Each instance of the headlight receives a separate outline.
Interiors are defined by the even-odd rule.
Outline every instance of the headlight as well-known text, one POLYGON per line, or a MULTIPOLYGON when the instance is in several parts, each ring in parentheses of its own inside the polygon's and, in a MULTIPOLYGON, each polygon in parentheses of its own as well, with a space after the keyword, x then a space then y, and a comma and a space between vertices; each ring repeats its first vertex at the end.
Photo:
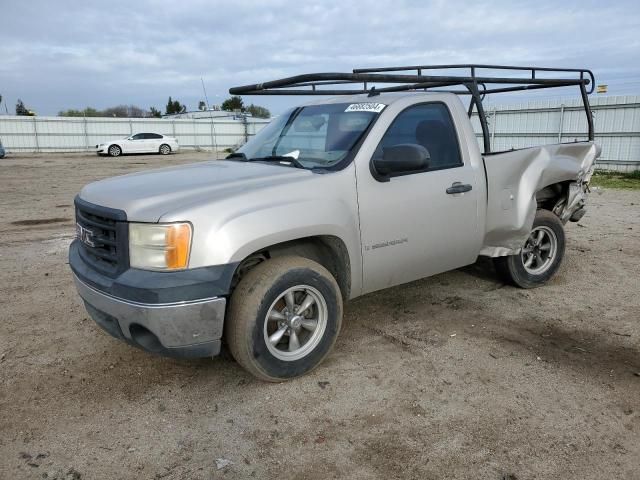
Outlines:
POLYGON ((170 270, 183 269, 188 266, 191 242, 192 226, 188 223, 155 224, 129 223, 129 250, 130 266, 134 268, 154 270, 170 270))

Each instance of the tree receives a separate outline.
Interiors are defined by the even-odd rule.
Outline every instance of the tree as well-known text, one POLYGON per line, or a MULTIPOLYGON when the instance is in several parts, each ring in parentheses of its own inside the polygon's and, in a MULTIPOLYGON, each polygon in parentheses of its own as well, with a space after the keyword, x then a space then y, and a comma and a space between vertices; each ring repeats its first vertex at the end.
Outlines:
POLYGON ((257 105, 251 104, 246 108, 241 97, 239 96, 231 96, 222 103, 221 108, 223 110, 232 112, 237 111, 250 113, 253 117, 262 118, 270 118, 271 116, 270 112, 267 108, 257 105))
POLYGON ((174 100, 173 101, 171 97, 169 97, 168 102, 165 109, 165 112, 167 115, 183 113, 186 112, 186 105, 182 105, 178 100, 174 100))
MULTIPOLYGON (((106 117, 129 118, 145 118, 153 115, 154 114, 134 105, 119 105, 100 111, 91 107, 87 107, 83 110, 70 109, 58 112, 58 116, 71 117, 106 117)), ((156 110, 158 115, 161 113, 156 110)))
POLYGON ((87 107, 83 110, 69 109, 65 111, 60 111, 57 116, 70 117, 96 117, 103 116, 101 112, 91 107, 87 107))
POLYGON ((151 117, 160 118, 161 118, 162 114, 161 113, 159 110, 152 106, 151 108, 150 106, 150 111, 149 113, 151 117))
POLYGON ((168 100, 167 104, 165 108, 165 114, 168 115, 176 113, 173 110, 173 103, 171 95, 168 100))
POLYGON ((221 109, 225 111, 243 111, 245 110, 242 98, 239 96, 233 96, 222 102, 221 109))
POLYGON ((90 107, 86 107, 84 111, 82 112, 82 116, 87 117, 97 117, 102 116, 102 112, 94 108, 90 107))
POLYGON ((260 118, 270 118, 271 116, 270 112, 267 108, 260 106, 252 104, 246 108, 246 111, 252 115, 253 117, 260 118))
POLYGON ((16 104, 16 115, 25 116, 31 115, 29 111, 25 106, 22 100, 20 99, 19 98, 16 104))
POLYGON ((198 104, 198 110, 202 111, 206 110, 206 104, 205 102, 201 100, 198 104))

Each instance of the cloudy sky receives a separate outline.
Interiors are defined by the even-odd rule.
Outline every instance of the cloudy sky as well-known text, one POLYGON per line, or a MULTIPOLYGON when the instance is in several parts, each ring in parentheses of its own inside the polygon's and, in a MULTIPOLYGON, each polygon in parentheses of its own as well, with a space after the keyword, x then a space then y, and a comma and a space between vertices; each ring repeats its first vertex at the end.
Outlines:
MULTIPOLYGON (((168 1, 135 0, 79 1, 0 0, 0 92, 13 114, 18 97, 40 115, 52 115, 63 109, 91 106, 99 109, 123 103, 164 109, 169 94, 193 109, 203 97, 200 77, 204 78, 210 103, 221 103, 231 86, 262 81, 304 72, 323 71, 348 71, 355 67, 408 64, 460 63, 468 62, 593 68, 598 83, 609 84, 609 94, 640 94, 640 1, 561 1, 554 0, 477 2, 410 0, 334 0, 307 2, 298 0, 168 1)), ((245 98, 270 108, 276 113, 299 99, 245 98)))

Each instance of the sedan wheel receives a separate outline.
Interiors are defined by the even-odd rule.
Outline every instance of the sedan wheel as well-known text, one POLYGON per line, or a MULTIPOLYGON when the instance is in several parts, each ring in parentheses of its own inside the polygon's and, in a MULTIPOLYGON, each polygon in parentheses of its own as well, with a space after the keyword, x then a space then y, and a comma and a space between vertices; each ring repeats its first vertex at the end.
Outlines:
POLYGON ((163 155, 167 155, 171 153, 171 149, 169 145, 164 144, 162 145, 161 145, 159 149, 159 153, 163 155))
POLYGON ((113 157, 117 157, 121 155, 122 151, 120 147, 117 145, 111 145, 108 150, 109 155, 113 157))

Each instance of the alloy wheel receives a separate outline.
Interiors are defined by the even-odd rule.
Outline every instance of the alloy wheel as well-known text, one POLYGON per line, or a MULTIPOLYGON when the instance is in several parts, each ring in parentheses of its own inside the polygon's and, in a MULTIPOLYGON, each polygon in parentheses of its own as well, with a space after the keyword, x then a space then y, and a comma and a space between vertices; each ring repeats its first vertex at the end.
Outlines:
POLYGON ((526 242, 524 247, 521 252, 521 257, 524 268, 530 275, 540 275, 550 268, 556 256, 558 247, 558 241, 556 235, 552 229, 546 226, 540 226, 533 229, 526 242))
POLYGON ((327 325, 328 313, 326 301, 320 292, 313 287, 306 285, 299 285, 290 288, 278 296, 269 309, 264 324, 264 339, 270 353, 279 360, 288 361, 298 360, 309 354, 321 341, 327 325))

